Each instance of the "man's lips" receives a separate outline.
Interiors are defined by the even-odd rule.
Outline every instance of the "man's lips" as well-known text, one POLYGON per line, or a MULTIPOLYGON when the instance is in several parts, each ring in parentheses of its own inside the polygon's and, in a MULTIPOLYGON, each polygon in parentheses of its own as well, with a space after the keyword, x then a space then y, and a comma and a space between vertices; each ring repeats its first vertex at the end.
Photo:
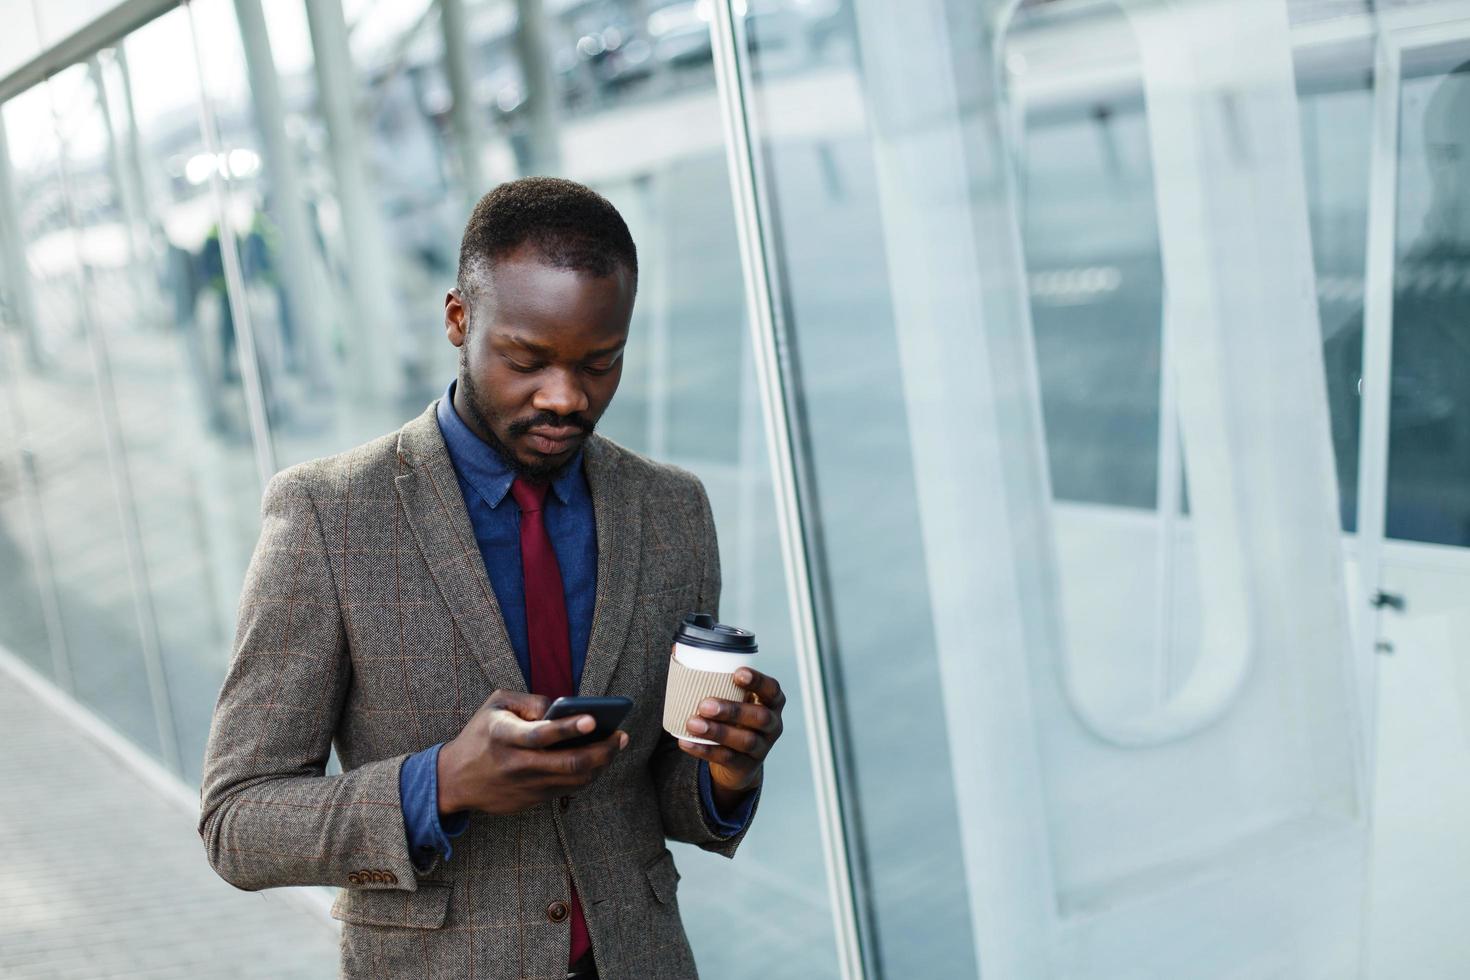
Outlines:
POLYGON ((537 427, 527 431, 527 439, 533 449, 540 453, 547 455, 559 454, 573 447, 585 434, 583 429, 574 426, 564 427, 537 427))

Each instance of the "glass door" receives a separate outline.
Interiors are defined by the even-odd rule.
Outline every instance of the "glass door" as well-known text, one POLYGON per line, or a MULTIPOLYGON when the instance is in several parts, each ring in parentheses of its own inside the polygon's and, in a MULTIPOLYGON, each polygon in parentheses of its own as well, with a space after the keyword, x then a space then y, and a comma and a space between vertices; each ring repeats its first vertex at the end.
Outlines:
POLYGON ((1361 383, 1364 493, 1358 510, 1365 580, 1376 557, 1380 586, 1364 596, 1376 609, 1364 643, 1373 645, 1373 818, 1368 973, 1374 978, 1457 975, 1470 958, 1470 941, 1453 911, 1470 900, 1470 858, 1462 838, 1470 820, 1470 658, 1465 657, 1470 597, 1470 4, 1456 2, 1399 9, 1386 22, 1381 44, 1372 228, 1365 321, 1358 341, 1364 352, 1361 383))

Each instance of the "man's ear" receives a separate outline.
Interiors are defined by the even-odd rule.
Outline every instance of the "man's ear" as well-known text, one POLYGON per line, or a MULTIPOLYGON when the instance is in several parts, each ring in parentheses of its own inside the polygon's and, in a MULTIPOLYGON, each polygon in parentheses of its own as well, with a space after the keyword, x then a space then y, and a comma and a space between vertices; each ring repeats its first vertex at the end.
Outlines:
POLYGON ((461 347, 466 339, 469 327, 469 314, 468 307, 459 290, 455 288, 446 293, 445 306, 445 327, 447 339, 456 347, 461 347))

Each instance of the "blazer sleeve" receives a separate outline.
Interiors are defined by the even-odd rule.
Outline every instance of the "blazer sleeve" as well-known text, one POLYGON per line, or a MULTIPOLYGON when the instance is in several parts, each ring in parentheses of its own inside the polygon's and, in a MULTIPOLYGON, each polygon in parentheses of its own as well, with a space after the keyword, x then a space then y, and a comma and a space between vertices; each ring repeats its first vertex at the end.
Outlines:
MULTIPOLYGON (((740 831, 732 836, 723 836, 706 811, 699 782, 699 761, 680 750, 676 740, 660 730, 658 747, 654 751, 651 763, 665 833, 668 838, 697 846, 708 851, 732 857, 746 834, 758 808, 760 788, 756 792, 749 815, 740 831)), ((718 617, 721 588, 721 574, 717 538, 712 512, 706 492, 697 478, 689 476, 696 505, 695 536, 701 556, 700 584, 697 591, 696 610, 710 613, 718 617)))
POLYGON ((267 487, 262 506, 262 530, 243 587, 232 659, 214 713, 203 771, 199 830, 211 866, 229 883, 246 890, 295 885, 326 885, 352 888, 417 890, 417 880, 409 855, 400 798, 399 771, 406 756, 371 762, 339 775, 323 775, 351 677, 351 664, 322 525, 303 466, 279 473, 267 487))

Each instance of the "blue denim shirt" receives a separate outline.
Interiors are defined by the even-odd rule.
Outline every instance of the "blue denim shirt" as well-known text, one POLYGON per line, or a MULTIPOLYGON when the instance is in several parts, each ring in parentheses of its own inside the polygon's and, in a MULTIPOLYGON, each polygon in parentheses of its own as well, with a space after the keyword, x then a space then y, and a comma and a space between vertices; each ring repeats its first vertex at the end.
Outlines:
MULTIPOLYGON (((452 408, 455 385, 452 381, 437 407, 437 420, 453 465, 490 583, 495 593, 517 661, 529 687, 530 667, 520 546, 519 509, 508 493, 515 475, 495 451, 474 434, 452 408)), ((578 684, 584 667, 595 602, 597 566, 597 544, 593 505, 580 454, 550 488, 543 517, 562 575, 570 632, 573 681, 578 684)), ((442 743, 409 757, 400 771, 400 794, 411 857, 419 867, 428 867, 436 853, 448 859, 452 852, 449 838, 461 835, 468 823, 467 812, 441 816, 438 809, 437 760, 442 743)), ((729 837, 741 831, 749 817, 753 797, 728 818, 720 814, 714 804, 708 766, 701 761, 699 777, 705 809, 717 831, 729 837)))

